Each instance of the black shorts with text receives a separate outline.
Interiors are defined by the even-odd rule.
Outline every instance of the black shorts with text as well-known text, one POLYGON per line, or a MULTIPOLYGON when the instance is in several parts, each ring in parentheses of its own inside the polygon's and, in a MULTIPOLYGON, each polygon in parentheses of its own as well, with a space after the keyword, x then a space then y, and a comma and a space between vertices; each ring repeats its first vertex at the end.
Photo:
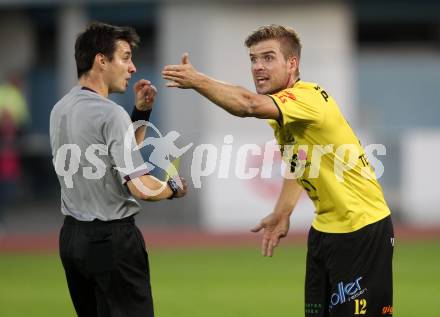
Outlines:
POLYGON ((338 234, 319 232, 312 227, 309 232, 306 271, 305 294, 305 317, 312 317, 335 316, 339 317, 352 316, 392 316, 393 308, 392 299, 393 295, 392 262, 394 243, 394 235, 391 217, 390 216, 351 233, 338 234))

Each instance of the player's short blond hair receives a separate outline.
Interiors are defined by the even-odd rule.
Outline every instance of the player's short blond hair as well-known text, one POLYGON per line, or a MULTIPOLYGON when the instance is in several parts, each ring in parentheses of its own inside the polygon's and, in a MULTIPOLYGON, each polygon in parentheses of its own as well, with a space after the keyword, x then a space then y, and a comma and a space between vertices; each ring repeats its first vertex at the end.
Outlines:
POLYGON ((245 45, 249 48, 254 45, 262 41, 275 39, 279 41, 281 45, 281 49, 284 56, 286 60, 291 56, 295 56, 299 59, 300 58, 302 45, 299 36, 293 28, 274 24, 269 25, 261 26, 248 35, 245 41, 245 45))

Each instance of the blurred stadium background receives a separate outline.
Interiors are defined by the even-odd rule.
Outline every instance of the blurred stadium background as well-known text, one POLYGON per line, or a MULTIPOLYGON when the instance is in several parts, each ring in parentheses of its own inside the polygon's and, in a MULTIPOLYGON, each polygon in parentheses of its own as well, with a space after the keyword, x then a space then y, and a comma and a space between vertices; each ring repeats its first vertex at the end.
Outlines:
MULTIPOLYGON (((301 315, 305 235, 312 217, 312 207, 305 197, 292 217, 292 236, 274 259, 264 261, 258 255, 259 239, 245 233, 273 206, 280 181, 279 171, 274 167, 271 179, 240 180, 234 172, 239 162, 237 150, 243 144, 264 145, 273 139, 271 129, 259 120, 233 118, 191 91, 167 90, 159 73, 165 64, 179 63, 182 52, 189 52, 191 62, 201 71, 214 77, 253 89, 247 53, 242 41, 250 31, 265 23, 287 24, 298 30, 303 42, 301 76, 303 80, 317 82, 335 97, 364 145, 384 144, 387 154, 374 153, 384 166, 384 172, 380 179, 396 225, 396 241, 402 245, 396 252, 396 316, 438 316, 434 298, 439 294, 440 216, 439 168, 435 166, 440 153, 440 2, 435 0, 283 1, 238 0, 234 1, 160 0, 86 0, 73 2, 65 0, 0 0, 0 111, 2 156, 0 174, 0 316, 74 316, 56 254, 57 235, 62 219, 59 209, 59 187, 53 170, 48 134, 49 116, 52 106, 77 81, 72 47, 77 33, 91 20, 134 26, 143 40, 133 59, 138 70, 130 85, 143 76, 152 80, 160 90, 151 120, 164 135, 173 129, 181 133, 177 144, 182 147, 193 141, 194 147, 182 157, 180 173, 191 181, 191 166, 196 146, 213 143, 218 149, 211 172, 201 178, 201 188, 194 188, 185 200, 143 204, 145 211, 136 218, 152 250, 153 282, 161 316, 220 316, 225 314, 244 316, 280 315, 292 311, 292 316, 301 315), (220 157, 226 158, 231 148, 229 169, 219 165, 220 157), (3 115, 3 109, 10 109, 10 117, 3 115), (226 143, 227 135, 232 135, 232 142, 226 143)), ((127 94, 111 96, 129 111, 134 103, 131 88, 127 94)), ((246 163, 248 167, 263 168, 261 156, 251 156, 246 163)))

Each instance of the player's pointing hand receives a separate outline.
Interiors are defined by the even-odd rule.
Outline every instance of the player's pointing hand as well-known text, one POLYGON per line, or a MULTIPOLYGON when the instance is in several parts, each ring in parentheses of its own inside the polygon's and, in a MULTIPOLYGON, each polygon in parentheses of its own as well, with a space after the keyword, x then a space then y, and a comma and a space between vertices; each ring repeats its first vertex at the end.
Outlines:
POLYGON ((188 53, 184 53, 182 56, 182 63, 183 65, 188 64, 190 64, 189 59, 189 55, 188 53))
POLYGON ((162 77, 170 82, 165 85, 168 87, 183 88, 181 89, 195 88, 198 86, 203 75, 198 72, 189 61, 189 53, 184 53, 181 60, 181 64, 177 65, 169 65, 165 66, 162 72, 162 77))

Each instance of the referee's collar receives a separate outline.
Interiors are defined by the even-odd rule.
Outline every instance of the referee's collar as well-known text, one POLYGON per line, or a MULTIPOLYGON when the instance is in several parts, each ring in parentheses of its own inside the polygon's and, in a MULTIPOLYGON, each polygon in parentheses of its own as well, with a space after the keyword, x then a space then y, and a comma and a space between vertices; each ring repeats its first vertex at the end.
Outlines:
POLYGON ((82 85, 81 90, 87 90, 92 92, 98 94, 96 91, 88 87, 84 86, 83 87, 82 85))

